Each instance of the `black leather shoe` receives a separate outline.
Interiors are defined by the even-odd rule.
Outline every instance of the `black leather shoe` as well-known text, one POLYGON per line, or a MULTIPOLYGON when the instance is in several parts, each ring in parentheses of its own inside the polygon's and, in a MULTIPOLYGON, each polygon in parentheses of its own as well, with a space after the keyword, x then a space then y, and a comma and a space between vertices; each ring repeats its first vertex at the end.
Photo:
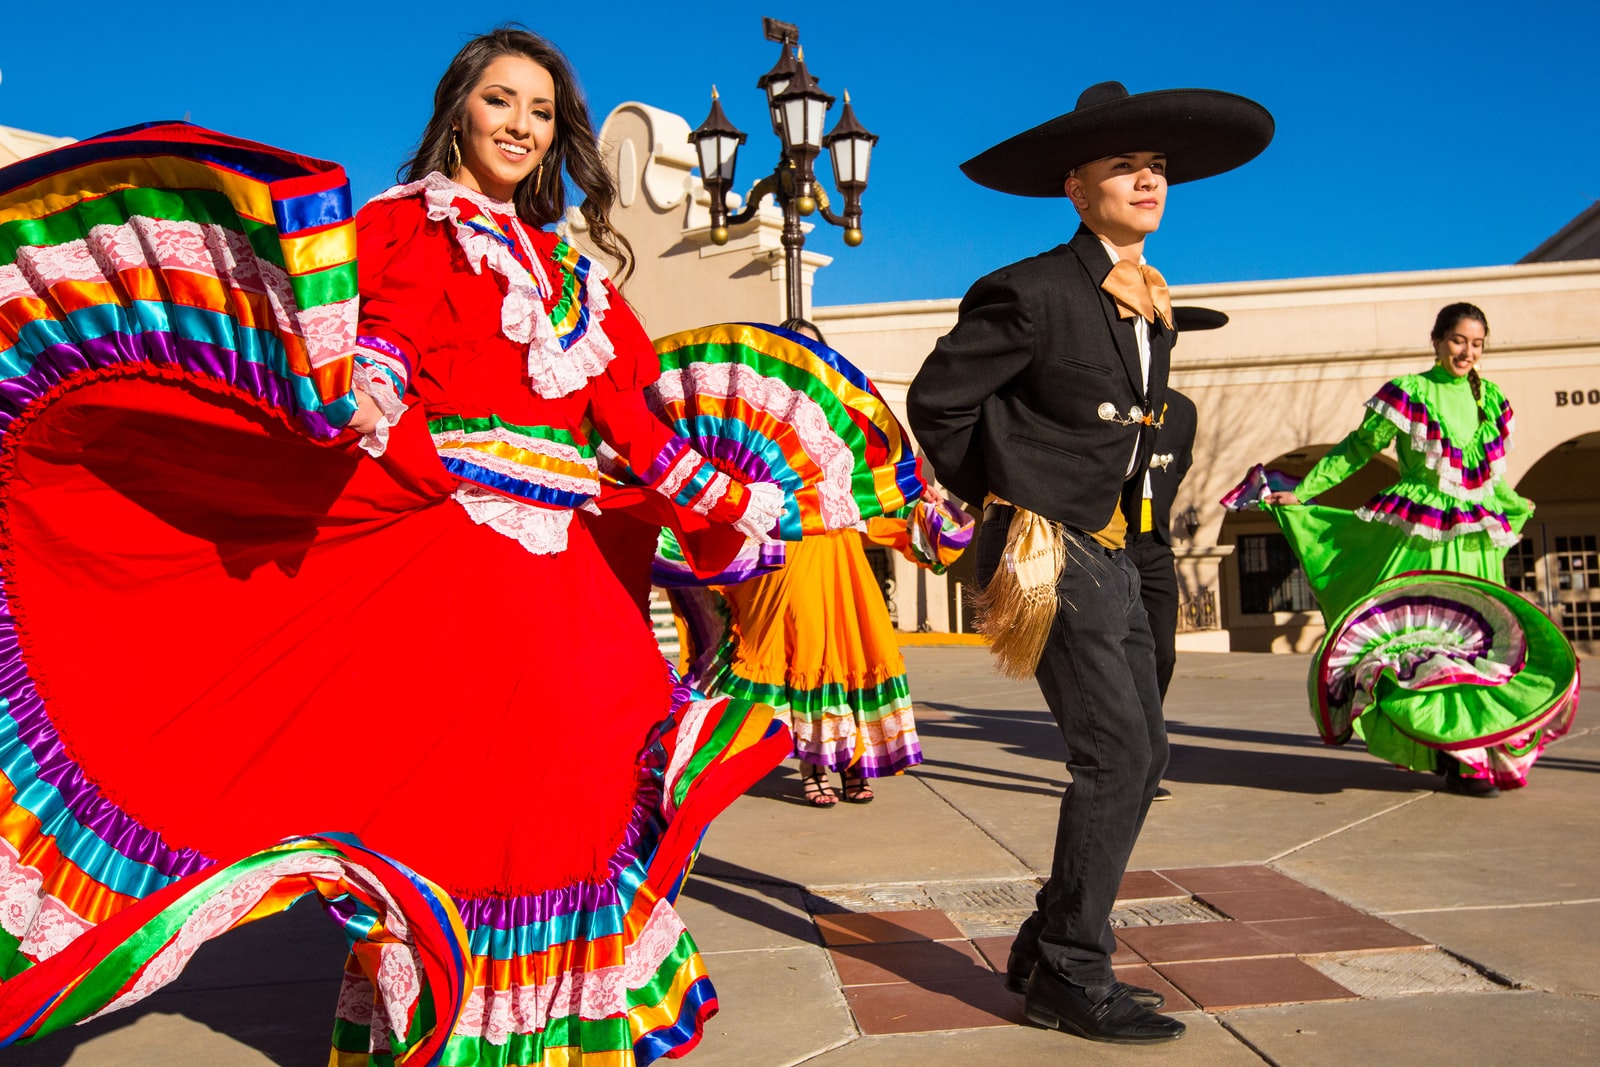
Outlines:
POLYGON ((1166 801, 1174 798, 1172 792, 1163 786, 1158 786, 1155 790, 1152 799, 1153 802, 1166 801))
POLYGON ((1072 985, 1044 966, 1036 965, 1026 988, 1025 1013, 1029 1021, 1044 1028, 1058 1030, 1096 1041, 1127 1044, 1150 1044, 1172 1041, 1182 1037, 1187 1029, 1181 1021, 1162 1015, 1135 1001, 1119 982, 1087 989, 1072 985))
MULTIPOLYGON (((1005 988, 1009 991, 1018 994, 1026 994, 1028 981, 1037 959, 1032 957, 1023 958, 1014 948, 1008 956, 1008 963, 1004 981, 1005 988)), ((1114 984, 1126 992, 1131 999, 1140 1004, 1153 1009, 1158 1009, 1166 1004, 1164 995, 1154 990, 1118 981, 1114 984)))

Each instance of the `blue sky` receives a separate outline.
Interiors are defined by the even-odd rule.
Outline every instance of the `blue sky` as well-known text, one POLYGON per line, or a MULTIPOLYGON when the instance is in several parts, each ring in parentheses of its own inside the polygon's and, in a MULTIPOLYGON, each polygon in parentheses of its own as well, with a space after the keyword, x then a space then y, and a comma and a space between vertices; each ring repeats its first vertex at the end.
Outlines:
POLYGON ((549 9, 494 0, 405 0, 235 5, 174 0, 143 19, 102 0, 79 0, 56 36, 36 28, 0 41, 0 124, 78 137, 146 119, 180 118, 344 163, 360 198, 383 189, 425 122, 436 77, 467 36, 516 19, 560 44, 576 66, 598 121, 617 103, 637 99, 701 121, 715 81, 731 119, 751 135, 737 181, 746 188, 776 153, 755 80, 776 58, 777 46, 761 38, 762 14, 799 23, 810 68, 830 93, 849 88, 863 123, 882 136, 865 200, 865 245, 848 250, 831 227, 819 227, 809 246, 836 256, 818 277, 817 302, 829 304, 958 296, 978 274, 1060 242, 1076 223, 1065 202, 1011 198, 968 183, 956 166, 999 139, 1067 110, 1087 84, 1117 78, 1134 91, 1193 86, 1227 89, 1261 100, 1277 118, 1277 140, 1255 163, 1230 174, 1173 189, 1165 225, 1146 251, 1174 284, 1512 263, 1600 197, 1600 82, 1594 75, 1600 5, 1591 2, 1185 3, 881 3, 559 4, 549 9))

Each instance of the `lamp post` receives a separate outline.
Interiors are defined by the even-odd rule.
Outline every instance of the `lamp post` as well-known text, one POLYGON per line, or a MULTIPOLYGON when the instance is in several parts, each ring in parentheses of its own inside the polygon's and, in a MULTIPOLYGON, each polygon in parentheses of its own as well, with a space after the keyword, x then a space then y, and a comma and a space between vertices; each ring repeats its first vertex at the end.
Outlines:
POLYGON ((713 87, 711 109, 705 121, 688 136, 697 150, 703 182, 711 199, 711 241, 719 246, 729 241, 729 228, 754 218, 765 195, 772 194, 783 215, 782 245, 785 251, 786 306, 788 319, 802 321, 801 254, 806 239, 800 219, 818 212, 830 224, 844 228, 844 242, 852 248, 861 244, 861 197, 866 187, 872 150, 879 138, 859 123, 846 92, 844 108, 833 131, 823 132, 827 112, 834 102, 807 69, 796 26, 769 18, 762 21, 767 38, 781 43, 778 62, 757 80, 757 87, 766 92, 771 127, 780 140, 780 155, 774 170, 754 184, 743 208, 730 216, 725 199, 733 185, 737 153, 748 137, 728 120, 713 87), (835 214, 815 175, 814 164, 824 146, 828 150, 836 184, 844 198, 844 214, 835 214))

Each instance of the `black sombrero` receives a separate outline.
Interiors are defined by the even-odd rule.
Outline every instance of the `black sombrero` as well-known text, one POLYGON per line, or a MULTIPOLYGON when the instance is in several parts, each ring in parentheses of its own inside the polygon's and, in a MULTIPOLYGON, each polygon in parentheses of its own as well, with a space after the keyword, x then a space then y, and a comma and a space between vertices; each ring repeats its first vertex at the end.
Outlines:
POLYGON ((1225 313, 1214 309, 1198 306, 1173 306, 1174 328, 1178 333, 1193 332, 1217 329, 1227 324, 1230 317, 1225 313))
POLYGON ((962 171, 975 182, 1001 192, 1034 197, 1063 197, 1065 175, 1079 165, 1119 153, 1158 150, 1166 154, 1168 184, 1192 181, 1222 173, 1250 161, 1270 143, 1274 132, 1273 118, 1263 106, 1244 97, 1216 90, 1172 89, 1130 95, 1121 83, 1112 81, 1091 86, 1082 93, 1074 110, 1005 140, 961 165, 962 171))

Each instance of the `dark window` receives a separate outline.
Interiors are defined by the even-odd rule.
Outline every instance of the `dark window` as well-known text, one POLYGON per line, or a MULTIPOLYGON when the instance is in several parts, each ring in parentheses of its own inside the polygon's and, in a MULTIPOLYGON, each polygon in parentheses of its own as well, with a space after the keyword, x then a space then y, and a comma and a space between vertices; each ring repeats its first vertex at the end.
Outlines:
POLYGON ((1597 546, 1597 535, 1581 535, 1577 536, 1556 536, 1555 541, 1555 555, 1556 585, 1559 590, 1576 592, 1600 588, 1600 550, 1597 546))
POLYGON ((1559 620, 1562 630, 1571 641, 1585 642, 1600 640, 1600 600, 1595 597, 1600 588, 1600 538, 1593 534, 1554 537, 1554 577, 1560 608, 1559 620))
POLYGON ((1537 594, 1537 553, 1531 538, 1524 537, 1508 554, 1505 560, 1504 569, 1507 587, 1514 591, 1529 594, 1537 594))
POLYGON ((1264 614, 1274 612, 1306 612, 1318 609, 1304 572, 1282 534, 1239 535, 1236 550, 1240 574, 1241 610, 1247 614, 1264 614))
POLYGON ((1562 630, 1571 641, 1600 641, 1600 602, 1586 601, 1563 603, 1560 621, 1562 630))

